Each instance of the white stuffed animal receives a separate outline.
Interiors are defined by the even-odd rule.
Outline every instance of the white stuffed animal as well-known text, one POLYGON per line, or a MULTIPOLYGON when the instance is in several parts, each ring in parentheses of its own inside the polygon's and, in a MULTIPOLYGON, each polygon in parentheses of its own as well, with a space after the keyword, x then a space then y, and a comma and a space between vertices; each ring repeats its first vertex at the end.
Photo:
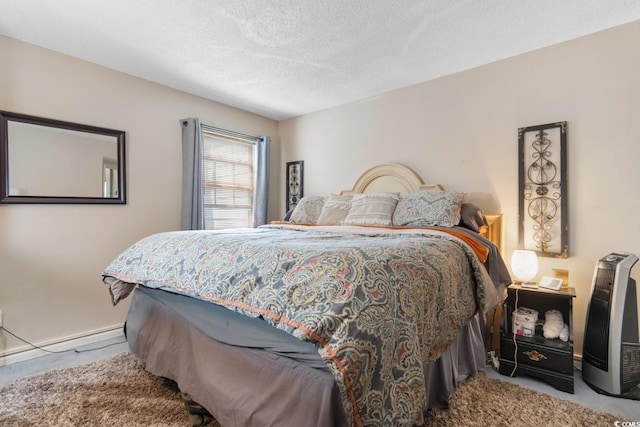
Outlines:
POLYGON ((545 313, 545 322, 543 326, 543 334, 545 338, 552 339, 559 338, 564 342, 568 341, 569 335, 569 329, 568 324, 564 323, 562 313, 557 310, 553 309, 549 310, 545 313))

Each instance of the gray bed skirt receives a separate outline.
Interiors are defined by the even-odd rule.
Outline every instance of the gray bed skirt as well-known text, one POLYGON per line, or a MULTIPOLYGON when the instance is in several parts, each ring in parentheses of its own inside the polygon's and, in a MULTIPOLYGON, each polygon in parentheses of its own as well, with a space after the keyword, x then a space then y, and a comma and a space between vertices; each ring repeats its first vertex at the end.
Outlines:
MULTIPOLYGON (((146 369, 153 374, 174 380, 182 392, 187 394, 211 413, 222 426, 347 426, 338 388, 332 375, 312 345, 274 328, 259 319, 253 319, 214 304, 159 290, 138 287, 134 292, 127 317, 126 332, 131 351, 146 369)), ((428 408, 445 408, 459 381, 484 369, 486 354, 482 332, 482 316, 476 315, 469 324, 463 327, 452 345, 440 358, 429 365, 425 373, 428 386, 428 408)))

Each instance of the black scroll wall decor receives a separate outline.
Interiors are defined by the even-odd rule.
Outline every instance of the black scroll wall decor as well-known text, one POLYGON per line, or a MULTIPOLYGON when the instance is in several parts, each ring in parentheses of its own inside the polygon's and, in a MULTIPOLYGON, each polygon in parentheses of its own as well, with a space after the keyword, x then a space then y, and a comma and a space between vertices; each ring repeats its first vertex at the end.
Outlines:
POLYGON ((295 207, 303 196, 303 169, 304 161, 294 161, 286 163, 286 212, 295 207))
POLYGON ((566 148, 567 134, 567 121, 520 128, 518 132, 519 139, 519 242, 522 249, 532 250, 541 256, 564 258, 568 257, 567 190, 567 152, 566 148))

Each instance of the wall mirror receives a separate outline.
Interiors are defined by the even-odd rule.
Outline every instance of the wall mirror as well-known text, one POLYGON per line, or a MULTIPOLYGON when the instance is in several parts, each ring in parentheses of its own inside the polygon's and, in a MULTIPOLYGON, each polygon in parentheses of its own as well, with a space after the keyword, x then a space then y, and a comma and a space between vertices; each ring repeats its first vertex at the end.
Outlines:
POLYGON ((8 112, 0 111, 0 203, 125 204, 125 132, 121 131, 8 112))

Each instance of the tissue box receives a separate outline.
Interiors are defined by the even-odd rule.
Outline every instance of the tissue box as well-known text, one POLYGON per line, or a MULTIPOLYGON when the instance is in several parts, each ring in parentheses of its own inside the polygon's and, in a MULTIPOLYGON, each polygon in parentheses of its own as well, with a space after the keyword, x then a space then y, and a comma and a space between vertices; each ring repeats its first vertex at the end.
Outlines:
POLYGON ((532 309, 523 307, 520 307, 512 313, 513 333, 519 335, 527 337, 533 337, 535 334, 535 327, 538 317, 538 312, 532 309))

